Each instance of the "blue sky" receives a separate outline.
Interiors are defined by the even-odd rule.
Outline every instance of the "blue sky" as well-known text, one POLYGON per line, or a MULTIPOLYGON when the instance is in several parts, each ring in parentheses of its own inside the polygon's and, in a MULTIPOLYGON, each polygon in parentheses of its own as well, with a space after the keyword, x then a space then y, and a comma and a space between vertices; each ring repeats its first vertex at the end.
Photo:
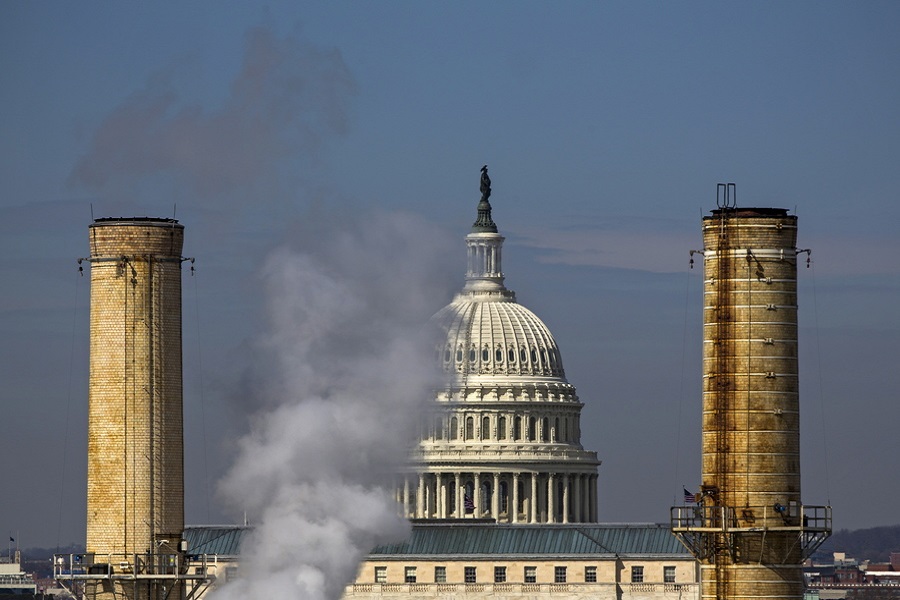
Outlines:
POLYGON ((197 276, 185 279, 185 364, 187 519, 193 524, 234 519, 219 504, 213 488, 232 458, 229 450, 258 406, 243 396, 239 374, 265 321, 257 276, 258 264, 282 242, 315 244, 324 234, 367 221, 375 211, 413 213, 436 224, 455 245, 434 269, 448 275, 446 302, 463 277, 463 236, 473 221, 480 165, 490 164, 495 219, 507 239, 504 262, 508 286, 551 327, 560 345, 569 378, 584 402, 583 444, 600 454, 600 518, 606 521, 664 521, 674 497, 699 479, 700 276, 688 268, 688 251, 700 247, 700 216, 715 206, 716 182, 737 182, 738 205, 786 207, 800 215, 800 247, 812 249, 813 267, 800 273, 804 502, 833 504, 839 529, 895 524, 900 484, 891 467, 897 449, 900 337, 900 168, 899 6, 895 3, 624 3, 311 3, 164 2, 148 4, 4 3, 0 8, 0 208, 3 287, 0 297, 1 455, 7 491, 0 496, 0 526, 16 532, 27 546, 83 541, 87 354, 87 277, 79 281, 75 259, 85 255, 90 216, 175 215, 186 225, 186 255, 197 257, 197 276))

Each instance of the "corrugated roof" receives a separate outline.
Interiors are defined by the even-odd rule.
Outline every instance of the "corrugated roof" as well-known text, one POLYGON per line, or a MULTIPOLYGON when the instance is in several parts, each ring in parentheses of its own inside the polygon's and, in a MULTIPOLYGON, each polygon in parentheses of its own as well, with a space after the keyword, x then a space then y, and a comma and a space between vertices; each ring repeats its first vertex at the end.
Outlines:
POLYGON ((625 524, 621 525, 585 524, 553 525, 463 524, 455 523, 449 524, 414 524, 409 539, 403 542, 378 546, 370 554, 379 556, 396 555, 527 555, 534 556, 547 554, 558 555, 682 555, 686 557, 691 556, 666 525, 652 524, 625 524))
POLYGON ((188 543, 188 554, 208 554, 237 556, 240 550, 240 546, 243 535, 251 530, 251 527, 233 526, 200 526, 186 528, 183 537, 188 543))

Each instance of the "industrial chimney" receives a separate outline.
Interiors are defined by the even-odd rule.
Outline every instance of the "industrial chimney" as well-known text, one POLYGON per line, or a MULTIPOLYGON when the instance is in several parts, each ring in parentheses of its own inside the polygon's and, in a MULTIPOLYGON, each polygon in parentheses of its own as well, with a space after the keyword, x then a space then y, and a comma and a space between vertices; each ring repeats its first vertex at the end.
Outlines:
POLYGON ((180 599, 180 586, 176 584, 184 522, 181 302, 181 274, 183 226, 172 218, 97 218, 89 227, 91 275, 87 528, 85 571, 98 577, 84 582, 87 598, 180 599))
POLYGON ((672 507, 672 528, 701 562, 701 599, 787 598, 802 600, 804 588, 801 564, 831 533, 830 507, 802 505, 800 475, 797 303, 797 257, 810 251, 796 249, 797 217, 780 208, 736 208, 734 184, 719 184, 719 208, 703 219, 704 299, 702 452, 702 479, 696 506, 672 507))

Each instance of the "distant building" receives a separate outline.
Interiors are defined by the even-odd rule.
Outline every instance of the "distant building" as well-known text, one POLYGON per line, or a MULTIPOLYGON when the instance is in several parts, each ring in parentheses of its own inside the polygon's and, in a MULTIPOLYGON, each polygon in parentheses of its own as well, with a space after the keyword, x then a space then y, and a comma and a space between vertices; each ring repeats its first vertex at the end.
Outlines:
POLYGON ((37 586, 32 576, 21 569, 21 557, 18 548, 13 557, 0 557, 0 597, 12 596, 13 595, 33 596, 37 591, 37 586))

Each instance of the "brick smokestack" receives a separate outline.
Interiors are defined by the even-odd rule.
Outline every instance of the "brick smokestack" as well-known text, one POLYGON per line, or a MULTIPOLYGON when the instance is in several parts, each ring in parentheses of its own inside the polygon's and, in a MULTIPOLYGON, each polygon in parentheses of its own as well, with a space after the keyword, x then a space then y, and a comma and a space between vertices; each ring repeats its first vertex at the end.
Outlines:
MULTIPOLYGON (((98 563, 108 561, 114 570, 154 570, 153 564, 178 552, 184 525, 184 511, 181 307, 181 274, 183 226, 171 218, 99 218, 89 226, 91 279, 87 529, 86 549, 98 563)), ((102 584, 88 584, 88 598, 180 598, 179 589, 165 590, 157 580, 138 585, 106 581, 102 584)))

